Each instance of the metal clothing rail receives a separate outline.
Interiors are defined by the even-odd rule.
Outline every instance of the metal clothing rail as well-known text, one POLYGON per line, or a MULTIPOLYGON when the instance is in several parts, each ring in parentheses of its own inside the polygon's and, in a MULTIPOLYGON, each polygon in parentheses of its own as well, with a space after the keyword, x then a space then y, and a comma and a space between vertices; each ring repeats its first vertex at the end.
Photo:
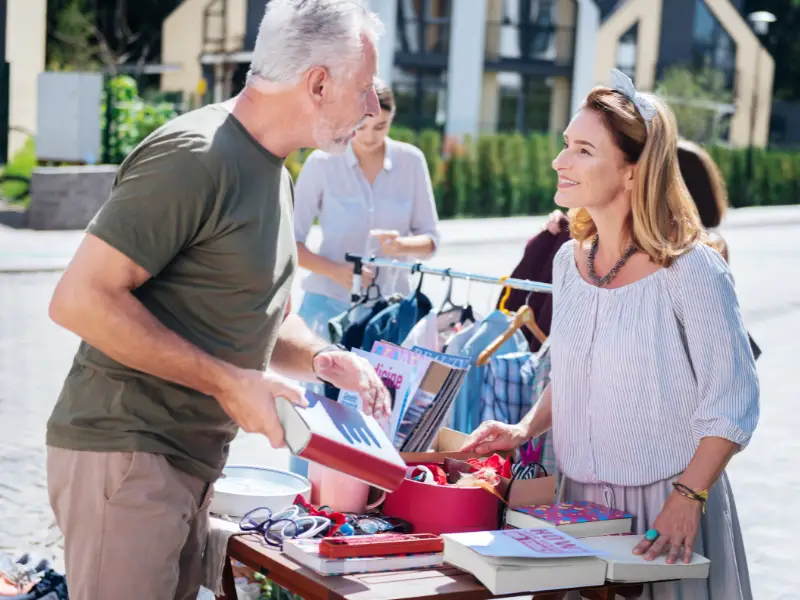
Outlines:
POLYGON ((347 261, 354 264, 354 274, 351 295, 353 301, 357 301, 361 296, 361 276, 363 264, 369 264, 380 267, 409 270, 413 273, 420 273, 438 275, 455 279, 463 279, 482 283, 493 284, 529 292, 552 293, 552 284, 520 279, 510 278, 506 279, 471 273, 425 266, 420 262, 406 263, 391 259, 368 257, 347 253, 345 257, 347 261))

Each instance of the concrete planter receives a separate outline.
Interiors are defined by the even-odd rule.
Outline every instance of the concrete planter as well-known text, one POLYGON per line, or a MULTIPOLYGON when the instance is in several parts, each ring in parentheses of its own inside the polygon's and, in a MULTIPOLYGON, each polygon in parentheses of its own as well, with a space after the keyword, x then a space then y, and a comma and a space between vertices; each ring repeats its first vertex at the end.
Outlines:
POLYGON ((28 212, 28 227, 32 229, 47 230, 84 229, 108 198, 118 167, 114 165, 100 165, 96 166, 44 167, 35 169, 32 175, 30 193, 31 200, 28 212))

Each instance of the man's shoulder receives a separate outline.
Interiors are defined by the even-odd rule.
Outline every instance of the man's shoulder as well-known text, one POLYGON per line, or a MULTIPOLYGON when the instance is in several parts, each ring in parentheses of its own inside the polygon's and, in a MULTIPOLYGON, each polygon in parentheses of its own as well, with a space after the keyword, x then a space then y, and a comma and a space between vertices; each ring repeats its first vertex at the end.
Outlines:
POLYGON ((231 116, 217 105, 210 105, 181 114, 167 122, 154 131, 140 143, 139 149, 147 149, 155 147, 168 147, 198 154, 211 154, 215 149, 215 144, 220 144, 219 133, 226 125, 226 119, 231 116))

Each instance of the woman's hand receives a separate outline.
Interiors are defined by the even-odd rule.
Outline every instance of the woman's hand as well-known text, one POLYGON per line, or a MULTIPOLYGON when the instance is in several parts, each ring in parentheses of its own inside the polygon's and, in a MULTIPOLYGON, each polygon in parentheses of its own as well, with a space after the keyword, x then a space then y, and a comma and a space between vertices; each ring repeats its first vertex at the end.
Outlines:
POLYGON ((687 498, 674 490, 668 497, 659 515, 653 523, 652 528, 659 532, 659 537, 653 542, 644 539, 634 548, 633 553, 639 555, 644 554, 645 560, 652 560, 668 550, 667 564, 675 564, 682 551, 683 562, 687 564, 691 562, 695 542, 699 528, 702 511, 702 504, 698 501, 687 498))
POLYGON ((395 230, 372 230, 369 235, 378 241, 382 253, 387 256, 399 256, 406 253, 406 249, 404 243, 404 238, 401 237, 399 232, 395 230))
MULTIPOLYGON (((345 263, 340 265, 339 265, 336 271, 333 275, 332 279, 349 291, 351 289, 354 275, 353 269, 354 265, 350 263, 345 263)), ((368 266, 362 266, 362 270, 361 277, 362 287, 366 287, 370 285, 374 279, 374 273, 368 266)))
POLYGON ((514 450, 529 440, 526 429, 520 424, 512 425, 502 423, 495 421, 486 421, 479 426, 468 438, 461 448, 462 452, 474 452, 481 455, 497 451, 514 450))
POLYGON ((549 214, 545 227, 551 234, 556 235, 560 234, 561 228, 561 221, 566 215, 560 210, 556 209, 549 214))

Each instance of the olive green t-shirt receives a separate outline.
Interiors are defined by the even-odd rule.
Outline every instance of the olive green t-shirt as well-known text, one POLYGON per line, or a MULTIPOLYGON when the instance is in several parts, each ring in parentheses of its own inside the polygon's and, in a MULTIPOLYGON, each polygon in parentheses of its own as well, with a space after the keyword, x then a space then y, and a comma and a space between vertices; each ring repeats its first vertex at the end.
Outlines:
MULTIPOLYGON (((281 159, 264 149, 224 107, 212 104, 174 119, 144 140, 120 166, 109 199, 88 226, 88 231, 123 253, 152 275, 134 294, 164 325, 209 354, 243 368, 264 369, 269 361, 290 295, 297 259, 293 231, 293 190, 291 178, 281 159)), ((129 368, 83 341, 78 350, 47 426, 47 445, 78 450, 103 451, 139 451, 164 454, 176 467, 210 482, 219 476, 237 427, 213 397, 129 368)))

